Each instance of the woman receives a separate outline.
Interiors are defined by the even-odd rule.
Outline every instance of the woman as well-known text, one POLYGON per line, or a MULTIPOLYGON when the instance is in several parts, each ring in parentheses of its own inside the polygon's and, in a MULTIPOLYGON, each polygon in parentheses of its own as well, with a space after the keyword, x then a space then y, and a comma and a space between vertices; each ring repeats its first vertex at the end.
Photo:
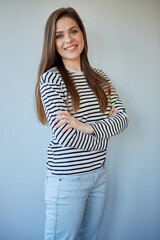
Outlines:
POLYGON ((38 79, 35 93, 36 97, 37 115, 42 124, 49 124, 52 130, 53 138, 48 148, 47 172, 45 188, 46 215, 45 236, 45 240, 57 239, 60 240, 73 240, 77 239, 92 240, 97 239, 100 226, 103 214, 105 202, 107 181, 105 164, 108 139, 112 136, 121 132, 127 127, 128 121, 127 115, 123 106, 115 90, 110 81, 101 70, 94 69, 90 66, 87 55, 87 44, 86 33, 82 22, 76 11, 72 8, 61 8, 52 13, 47 21, 45 29, 43 50, 38 72, 38 79))

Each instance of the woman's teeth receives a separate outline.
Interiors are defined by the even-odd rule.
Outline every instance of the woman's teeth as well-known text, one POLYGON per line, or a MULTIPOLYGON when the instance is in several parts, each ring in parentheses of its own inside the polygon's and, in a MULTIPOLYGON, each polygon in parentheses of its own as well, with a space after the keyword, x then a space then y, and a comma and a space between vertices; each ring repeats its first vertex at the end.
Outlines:
POLYGON ((67 50, 71 50, 77 47, 75 46, 71 47, 65 49, 67 50))

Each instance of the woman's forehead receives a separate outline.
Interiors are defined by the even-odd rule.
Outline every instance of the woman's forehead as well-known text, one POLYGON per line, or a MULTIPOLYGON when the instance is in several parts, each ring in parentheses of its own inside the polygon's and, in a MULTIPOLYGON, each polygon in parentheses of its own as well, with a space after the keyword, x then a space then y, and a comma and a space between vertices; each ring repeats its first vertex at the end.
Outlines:
POLYGON ((56 32, 61 32, 65 30, 69 30, 74 27, 78 27, 79 28, 78 24, 77 23, 74 19, 67 17, 64 17, 60 18, 58 21, 57 19, 56 26, 56 32))

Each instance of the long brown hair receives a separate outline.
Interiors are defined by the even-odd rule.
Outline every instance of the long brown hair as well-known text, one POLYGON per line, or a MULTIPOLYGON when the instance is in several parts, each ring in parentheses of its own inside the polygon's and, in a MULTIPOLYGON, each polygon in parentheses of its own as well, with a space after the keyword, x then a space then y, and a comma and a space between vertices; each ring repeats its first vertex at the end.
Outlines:
POLYGON ((81 19, 78 14, 73 8, 69 7, 70 8, 61 8, 55 11, 50 15, 48 19, 45 27, 43 48, 42 53, 40 64, 38 70, 37 82, 35 90, 36 106, 37 114, 38 118, 43 125, 47 124, 47 121, 44 110, 41 100, 40 92, 40 88, 39 84, 41 75, 45 72, 52 67, 57 66, 61 74, 63 80, 67 89, 67 96, 71 96, 72 109, 73 109, 75 113, 78 111, 80 103, 80 98, 75 86, 74 81, 69 73, 65 67, 62 61, 61 57, 56 50, 56 46, 55 43, 56 39, 55 35, 56 23, 59 19, 63 17, 67 17, 71 18, 76 21, 83 35, 84 41, 84 48, 81 54, 81 68, 85 76, 89 86, 96 96, 100 106, 100 110, 103 114, 106 110, 109 102, 110 97, 111 87, 104 77, 93 70, 89 63, 87 54, 88 50, 86 32, 83 24, 81 19))

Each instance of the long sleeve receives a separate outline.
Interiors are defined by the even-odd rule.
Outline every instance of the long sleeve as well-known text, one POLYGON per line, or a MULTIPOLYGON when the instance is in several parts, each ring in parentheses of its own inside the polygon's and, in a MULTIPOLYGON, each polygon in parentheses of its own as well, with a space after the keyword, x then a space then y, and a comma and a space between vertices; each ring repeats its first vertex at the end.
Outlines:
POLYGON ((67 111, 64 89, 63 88, 62 81, 60 78, 60 76, 51 71, 47 71, 49 72, 44 73, 41 78, 40 85, 41 98, 44 109, 47 119, 52 131, 52 133, 56 142, 64 147, 68 147, 85 150, 88 151, 98 151, 105 150, 107 146, 108 140, 106 139, 100 139, 94 136, 95 135, 85 134, 74 129, 70 129, 63 133, 62 130, 66 125, 64 125, 58 128, 56 128, 54 121, 56 117, 56 113, 59 111, 67 111))
POLYGON ((115 115, 110 117, 106 117, 105 119, 91 123, 90 125, 93 129, 96 137, 98 139, 107 139, 112 136, 116 135, 123 131, 128 125, 128 117, 125 109, 120 99, 113 86, 111 88, 111 107, 115 106, 114 107, 119 110, 118 111, 115 115))

